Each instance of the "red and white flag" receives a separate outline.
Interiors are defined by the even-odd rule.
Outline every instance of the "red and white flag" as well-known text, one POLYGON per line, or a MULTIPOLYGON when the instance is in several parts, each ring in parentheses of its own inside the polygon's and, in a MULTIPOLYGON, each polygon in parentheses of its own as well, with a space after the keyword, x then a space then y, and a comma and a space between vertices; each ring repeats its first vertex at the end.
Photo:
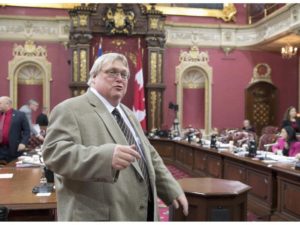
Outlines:
POLYGON ((134 81, 134 98, 133 111, 135 115, 140 122, 143 129, 144 130, 146 130, 146 114, 145 105, 144 86, 143 74, 142 65, 142 52, 140 47, 138 51, 137 62, 137 68, 134 81))

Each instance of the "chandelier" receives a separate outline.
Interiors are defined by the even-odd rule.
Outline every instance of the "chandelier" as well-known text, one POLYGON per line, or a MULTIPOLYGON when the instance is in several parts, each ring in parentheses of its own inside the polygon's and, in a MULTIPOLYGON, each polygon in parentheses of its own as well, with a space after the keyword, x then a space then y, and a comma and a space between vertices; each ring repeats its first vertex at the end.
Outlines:
POLYGON ((294 47, 289 44, 288 44, 283 47, 281 49, 282 58, 287 59, 289 59, 296 55, 297 53, 298 48, 296 47, 294 47))

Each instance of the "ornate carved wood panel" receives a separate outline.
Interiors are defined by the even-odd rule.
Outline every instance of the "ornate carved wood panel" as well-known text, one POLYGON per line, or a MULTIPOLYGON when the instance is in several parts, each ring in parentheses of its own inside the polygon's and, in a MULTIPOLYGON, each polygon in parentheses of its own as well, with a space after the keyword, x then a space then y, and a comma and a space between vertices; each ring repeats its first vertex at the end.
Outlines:
POLYGON ((255 126, 256 132, 260 135, 262 128, 268 125, 275 125, 276 119, 275 117, 277 109, 276 105, 277 103, 277 88, 273 84, 266 82, 256 82, 251 85, 246 89, 245 98, 245 117, 250 120, 253 125, 255 126))
MULTIPOLYGON (((162 12, 156 10, 154 3, 149 10, 143 4, 84 4, 69 11, 71 19, 70 42, 70 46, 72 50, 72 73, 70 86, 73 96, 84 93, 87 88, 88 72, 95 58, 95 50, 99 45, 99 41, 95 41, 95 38, 99 40, 101 39, 132 38, 136 39, 141 38, 146 47, 146 53, 144 54, 148 63, 143 68, 147 82, 145 86, 146 90, 147 118, 147 125, 148 129, 159 128, 163 122, 162 113, 162 106, 163 102, 162 95, 164 89, 162 69, 163 63, 163 53, 165 41, 164 26, 165 16, 162 15, 162 12)), ((115 48, 107 49, 109 51, 115 51, 115 48)), ((116 46, 119 44, 116 42, 116 46)))

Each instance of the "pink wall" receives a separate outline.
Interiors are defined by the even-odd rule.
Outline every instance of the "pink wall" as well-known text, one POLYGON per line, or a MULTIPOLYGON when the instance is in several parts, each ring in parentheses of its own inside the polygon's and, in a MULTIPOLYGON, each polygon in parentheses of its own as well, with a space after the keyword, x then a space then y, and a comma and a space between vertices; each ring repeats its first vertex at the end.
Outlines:
POLYGON ((62 44, 54 43, 49 43, 47 44, 48 54, 48 59, 52 64, 52 77, 53 79, 50 85, 51 95, 50 103, 51 105, 51 109, 57 104, 66 99, 70 97, 71 97, 71 92, 69 88, 69 84, 71 80, 71 64, 68 63, 68 60, 71 60, 71 53, 69 49, 65 49, 65 48, 62 44))
MULTIPOLYGON (((54 43, 36 42, 36 45, 46 46, 48 54, 47 60, 52 64, 52 77, 53 79, 50 85, 50 96, 51 94, 50 105, 51 109, 58 103, 67 98, 71 96, 70 90, 68 86, 70 81, 71 67, 68 63, 68 60, 70 60, 70 54, 69 50, 66 50, 63 45, 58 43, 54 43)), ((13 47, 15 43, 24 45, 24 42, 18 42, 7 41, 3 42, 0 42, 1 56, 0 79, 0 95, 9 95, 9 80, 7 80, 8 74, 8 65, 9 61, 13 59, 12 53, 13 47)))
POLYGON ((185 99, 189 99, 188 101, 184 101, 183 104, 183 116, 184 114, 182 127, 185 128, 185 127, 189 127, 189 125, 193 125, 193 127, 204 127, 205 121, 204 107, 205 103, 204 98, 205 100, 205 90, 204 88, 198 89, 190 89, 184 88, 183 91, 183 98, 185 99))
MULTIPOLYGON (((229 127, 240 127, 245 115, 244 107, 245 97, 244 92, 248 85, 252 77, 254 66, 259 63, 267 63, 272 68, 272 79, 274 84, 278 89, 278 107, 277 120, 279 125, 284 112, 288 106, 293 105, 297 106, 298 102, 298 67, 297 58, 284 61, 279 53, 275 53, 254 51, 236 50, 226 56, 222 50, 218 49, 210 49, 200 48, 201 51, 207 51, 209 55, 209 64, 213 70, 212 99, 212 126, 220 128, 229 127)), ((174 85, 176 72, 176 67, 179 63, 179 58, 180 50, 187 50, 189 49, 171 48, 167 48, 165 52, 164 71, 164 82, 166 85, 166 89, 164 93, 164 123, 167 127, 171 125, 175 116, 168 107, 169 101, 176 102, 176 86, 174 85)), ((187 99, 191 105, 190 110, 194 111, 193 99, 187 99)), ((199 104, 197 98, 194 98, 195 104, 199 104)))
POLYGON ((22 7, 4 6, 3 8, 1 5, 0 10, 0 15, 9 15, 28 16, 43 16, 43 17, 47 16, 51 17, 56 16, 62 16, 69 17, 68 12, 67 10, 63 9, 56 9, 42 8, 22 7))

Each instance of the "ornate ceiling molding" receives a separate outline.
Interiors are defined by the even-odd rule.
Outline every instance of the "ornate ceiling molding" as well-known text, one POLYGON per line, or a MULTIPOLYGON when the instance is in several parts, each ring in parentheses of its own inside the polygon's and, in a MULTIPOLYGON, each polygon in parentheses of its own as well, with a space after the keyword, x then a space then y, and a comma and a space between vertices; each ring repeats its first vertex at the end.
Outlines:
POLYGON ((57 42, 61 42, 66 43, 69 39, 70 21, 70 17, 45 17, 19 16, 21 17, 15 16, 8 16, 0 15, 0 40, 10 40, 16 41, 27 40, 27 39, 43 41, 57 42))
POLYGON ((264 19, 257 23, 252 25, 231 25, 227 24, 211 25, 200 25, 167 23, 165 24, 166 38, 166 46, 189 46, 192 44, 199 46, 212 47, 220 47, 229 50, 235 48, 245 48, 273 40, 285 34, 294 32, 296 33, 300 33, 300 4, 288 4, 264 19))

